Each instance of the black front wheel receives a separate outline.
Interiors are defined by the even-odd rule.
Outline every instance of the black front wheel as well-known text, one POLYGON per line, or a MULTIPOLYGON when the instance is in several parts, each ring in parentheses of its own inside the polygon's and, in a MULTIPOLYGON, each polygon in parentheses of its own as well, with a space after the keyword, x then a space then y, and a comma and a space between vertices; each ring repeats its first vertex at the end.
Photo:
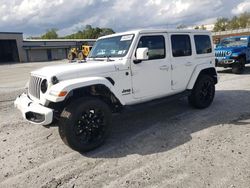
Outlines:
POLYGON ((246 61, 244 57, 243 57, 241 58, 240 58, 238 62, 232 65, 232 72, 235 74, 242 74, 244 72, 245 68, 246 61))
POLYGON ((109 131, 109 127, 111 122, 111 112, 108 105, 99 99, 90 97, 84 97, 86 98, 81 98, 73 102, 63 110, 59 122, 59 133, 64 143, 73 149, 80 152, 84 152, 89 151, 99 146, 104 142, 107 135, 109 131))
POLYGON ((188 98, 189 102, 193 107, 201 109, 208 107, 212 102, 214 98, 215 92, 215 86, 214 81, 212 77, 208 75, 200 75, 197 80, 193 89, 190 96, 188 98))
POLYGON ((75 58, 75 54, 73 52, 69 52, 67 58, 68 56, 68 60, 74 60, 75 58))
POLYGON ((79 52, 78 55, 78 60, 85 60, 86 58, 86 56, 82 53, 84 52, 79 52))

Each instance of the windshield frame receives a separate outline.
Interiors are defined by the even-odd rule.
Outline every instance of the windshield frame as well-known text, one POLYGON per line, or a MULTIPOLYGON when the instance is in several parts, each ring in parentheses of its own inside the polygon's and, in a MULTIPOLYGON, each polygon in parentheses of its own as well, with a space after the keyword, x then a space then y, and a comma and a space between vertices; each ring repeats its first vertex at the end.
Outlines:
POLYGON ((231 37, 222 39, 218 45, 218 47, 233 47, 242 46, 247 47, 249 44, 249 37, 247 36, 239 36, 237 37, 231 37), (228 45, 231 43, 237 43, 239 41, 242 41, 241 44, 237 45, 236 44, 232 45, 228 45), (225 44, 222 43, 226 41, 229 41, 227 42, 229 43, 225 44), (245 40, 241 40, 241 38, 247 39, 245 40), (246 41, 244 44, 243 41, 246 41), (240 40, 237 41, 237 39, 238 39, 240 40))
MULTIPOLYGON (((133 33, 126 33, 128 34, 123 34, 107 37, 98 39, 94 45, 88 57, 89 58, 102 58, 100 59, 105 58, 123 58, 127 56, 135 39, 135 34, 133 33), (125 36, 132 36, 131 40, 126 40, 129 41, 130 41, 130 43, 127 48, 126 53, 122 54, 117 54, 112 56, 112 54, 106 55, 107 54, 101 55, 97 55, 93 56, 93 53, 96 48, 98 44, 98 42, 103 41, 109 39, 120 37, 121 38, 125 36)), ((126 41, 125 39, 124 41, 126 41)))

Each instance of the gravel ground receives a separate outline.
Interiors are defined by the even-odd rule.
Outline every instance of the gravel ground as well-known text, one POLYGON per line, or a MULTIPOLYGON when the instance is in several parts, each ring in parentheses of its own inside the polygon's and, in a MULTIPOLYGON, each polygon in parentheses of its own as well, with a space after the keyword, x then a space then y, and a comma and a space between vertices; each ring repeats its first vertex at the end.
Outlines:
POLYGON ((30 70, 50 64, 67 63, 66 62, 34 63, 7 65, 1 65, 0 76, 0 175, 0 187, 108 187, 190 187, 194 188, 207 187, 240 187, 245 188, 250 186, 250 71, 250 66, 243 75, 235 75, 224 69, 219 70, 220 81, 216 88, 216 96, 212 106, 204 110, 197 110, 190 107, 185 99, 180 99, 169 103, 165 103, 143 111, 131 112, 114 117, 111 135, 103 146, 86 154, 77 153, 64 145, 60 138, 56 127, 48 129, 25 122, 22 118, 20 112, 14 108, 13 101, 17 95, 23 92, 23 87, 28 79, 30 70))

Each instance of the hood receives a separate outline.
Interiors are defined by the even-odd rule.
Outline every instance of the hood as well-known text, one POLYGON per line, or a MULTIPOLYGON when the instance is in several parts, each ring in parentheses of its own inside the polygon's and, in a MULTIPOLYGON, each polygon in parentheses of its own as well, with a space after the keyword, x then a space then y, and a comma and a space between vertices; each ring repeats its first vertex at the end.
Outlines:
POLYGON ((227 51, 236 52, 240 52, 245 49, 246 49, 246 46, 239 46, 229 47, 219 46, 215 48, 215 51, 227 51))
POLYGON ((102 62, 93 61, 89 61, 86 63, 70 63, 62 65, 50 66, 44 67, 40 69, 31 72, 32 75, 36 75, 38 76, 50 78, 54 76, 55 76, 60 80, 64 80, 77 78, 81 77, 94 75, 95 76, 102 75, 102 74, 115 71, 115 66, 112 62, 100 61, 102 62))

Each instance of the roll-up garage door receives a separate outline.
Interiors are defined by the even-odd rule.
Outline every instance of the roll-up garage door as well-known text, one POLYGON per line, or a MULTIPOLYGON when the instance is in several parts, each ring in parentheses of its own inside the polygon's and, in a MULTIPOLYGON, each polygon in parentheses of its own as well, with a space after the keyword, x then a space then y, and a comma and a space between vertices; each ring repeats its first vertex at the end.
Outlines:
POLYGON ((17 44, 16 40, 0 40, 0 63, 11 62, 19 62, 19 57, 18 53, 17 44))

